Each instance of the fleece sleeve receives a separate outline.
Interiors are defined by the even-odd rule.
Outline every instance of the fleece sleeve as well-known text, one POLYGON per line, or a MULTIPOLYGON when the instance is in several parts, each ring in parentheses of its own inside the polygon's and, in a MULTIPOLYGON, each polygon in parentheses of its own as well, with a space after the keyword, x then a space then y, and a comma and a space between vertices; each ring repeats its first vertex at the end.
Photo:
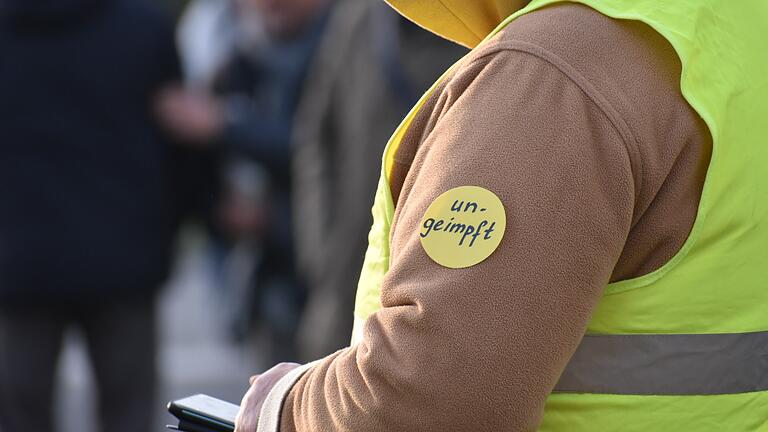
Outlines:
POLYGON ((408 165, 398 200, 391 235, 391 262, 382 287, 382 309, 367 319, 362 342, 319 361, 299 379, 284 399, 280 428, 282 432, 379 431, 534 431, 541 419, 544 403, 584 333, 586 325, 622 251, 630 227, 635 197, 635 182, 625 141, 610 110, 582 80, 540 51, 512 46, 502 47, 466 63, 434 97, 440 99, 430 116, 432 125, 420 138, 414 157, 400 162, 408 165), (419 239, 422 220, 429 205, 443 192, 464 185, 480 186, 498 195, 505 209, 507 225, 501 244, 489 258, 471 267, 453 270, 435 263, 425 252, 419 239))

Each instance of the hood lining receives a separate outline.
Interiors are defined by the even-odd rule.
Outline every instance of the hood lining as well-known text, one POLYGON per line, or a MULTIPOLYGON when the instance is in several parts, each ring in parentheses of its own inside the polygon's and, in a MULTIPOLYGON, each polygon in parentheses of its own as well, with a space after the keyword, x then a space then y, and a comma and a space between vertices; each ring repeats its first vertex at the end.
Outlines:
MULTIPOLYGON (((476 33, 470 26, 466 24, 464 20, 462 19, 447 6, 444 4, 443 0, 437 0, 441 7, 457 20, 469 33, 475 36, 476 40, 473 46, 478 44, 479 42, 483 40, 485 36, 481 36, 476 33)), ((469 1, 475 1, 471 0, 469 1)))

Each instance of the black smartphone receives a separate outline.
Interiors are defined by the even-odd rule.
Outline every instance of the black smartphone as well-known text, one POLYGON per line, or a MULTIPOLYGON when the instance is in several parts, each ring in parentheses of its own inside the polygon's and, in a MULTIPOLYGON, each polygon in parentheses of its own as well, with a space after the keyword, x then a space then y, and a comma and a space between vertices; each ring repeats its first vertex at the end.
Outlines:
POLYGON ((198 394, 184 398, 172 401, 168 403, 168 410, 172 414, 179 420, 179 426, 175 429, 192 432, 202 431, 221 432, 230 432, 234 431, 235 421, 240 406, 202 394, 198 394))

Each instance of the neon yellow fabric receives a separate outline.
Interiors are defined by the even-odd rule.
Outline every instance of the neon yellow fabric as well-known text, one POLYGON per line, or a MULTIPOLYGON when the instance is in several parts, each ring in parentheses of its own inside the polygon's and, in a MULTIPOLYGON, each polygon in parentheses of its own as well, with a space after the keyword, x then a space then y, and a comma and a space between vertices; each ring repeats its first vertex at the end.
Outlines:
MULTIPOLYGON (((768 291, 763 270, 768 268, 768 178, 762 171, 768 164, 768 104, 768 55, 764 47, 768 37, 768 3, 764 0, 741 0, 735 3, 723 0, 575 0, 613 18, 644 21, 670 42, 682 61, 681 89, 686 99, 705 121, 713 137, 713 152, 694 228, 682 250, 660 269, 643 277, 608 285, 588 328, 588 333, 615 334, 735 333, 768 330, 768 291)), ((705 396, 628 396, 585 394, 553 394, 548 400, 541 431, 665 430, 686 431, 768 431, 768 391, 729 395, 705 396)), ((471 47, 490 37, 520 15, 563 0, 537 0, 500 22, 517 0, 390 0, 402 13, 427 28, 471 47)), ((374 210, 374 222, 357 297, 353 343, 360 338, 363 321, 381 307, 379 303, 381 284, 389 264, 389 236, 394 209, 388 183, 393 158, 402 137, 434 86, 401 124, 386 148, 374 210)))

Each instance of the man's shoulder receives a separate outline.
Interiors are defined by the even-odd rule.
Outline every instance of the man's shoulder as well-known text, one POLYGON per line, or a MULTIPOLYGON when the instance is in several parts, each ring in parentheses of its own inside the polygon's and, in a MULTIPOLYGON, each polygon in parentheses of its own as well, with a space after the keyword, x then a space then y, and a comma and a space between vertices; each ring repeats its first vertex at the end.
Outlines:
POLYGON ((619 38, 619 34, 625 31, 621 22, 604 15, 596 10, 581 4, 563 2, 532 11, 519 17, 502 29, 496 37, 496 41, 503 44, 512 41, 527 42, 544 48, 556 53, 564 54, 574 50, 581 51, 585 49, 600 50, 604 42, 610 42, 619 38))
POLYGON ((519 17, 498 32, 492 39, 473 53, 472 57, 479 58, 497 55, 509 56, 510 50, 537 56, 561 69, 567 74, 578 73, 599 85, 622 79, 632 79, 654 68, 656 63, 668 60, 657 58, 667 53, 660 53, 656 45, 664 44, 662 38, 645 24, 635 21, 613 19, 587 6, 573 3, 561 3, 539 9, 519 17))
POLYGON ((528 65, 528 80, 523 82, 516 76, 485 75, 506 85, 499 86, 500 92, 514 83, 540 89, 548 84, 536 76, 546 70, 558 70, 561 80, 570 81, 580 87, 586 97, 598 105, 622 132, 626 140, 634 149, 634 159, 645 159, 642 154, 659 155, 661 149, 683 147, 688 140, 684 139, 673 143, 658 138, 668 135, 670 122, 685 126, 687 136, 700 134, 695 125, 696 115, 684 99, 679 85, 681 69, 680 61, 672 45, 650 26, 638 20, 613 19, 589 7, 573 3, 561 3, 534 11, 519 17, 501 30, 490 40, 474 51, 465 61, 464 70, 480 69, 489 64, 502 65, 497 70, 516 71, 515 65, 528 65))

